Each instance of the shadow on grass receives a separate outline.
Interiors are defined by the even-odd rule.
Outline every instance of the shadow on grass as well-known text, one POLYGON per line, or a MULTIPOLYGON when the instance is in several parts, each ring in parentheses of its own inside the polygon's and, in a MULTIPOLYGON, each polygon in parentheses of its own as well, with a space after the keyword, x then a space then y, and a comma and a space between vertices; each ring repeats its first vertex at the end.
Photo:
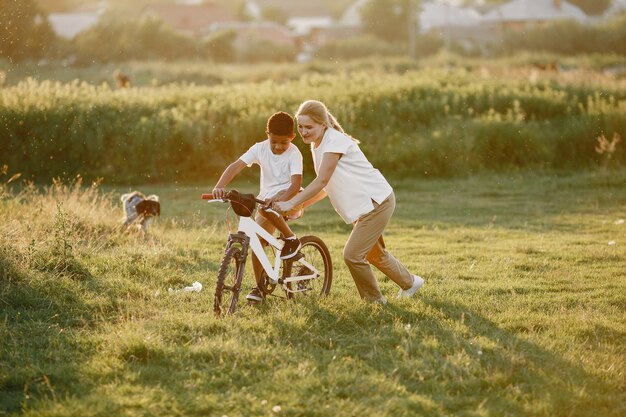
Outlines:
MULTIPOLYGON (((31 273, 20 270, 15 264, 15 258, 0 250, 0 319, 4 322, 0 327, 2 342, 0 349, 0 414, 17 412, 28 409, 31 404, 40 400, 53 400, 66 396, 69 392, 73 395, 86 392, 87 387, 80 377, 81 360, 85 356, 75 337, 74 330, 83 328, 93 320, 88 308, 80 298, 55 286, 55 280, 58 276, 51 273, 31 273)), ((88 278, 85 266, 76 264, 71 267, 82 271, 81 280, 88 278)))
MULTIPOLYGON (((328 370, 332 362, 327 357, 340 355, 358 361, 362 371, 353 377, 355 383, 371 372, 383 375, 388 382, 401 385, 407 392, 431 399, 443 414, 474 415, 479 411, 491 415, 619 415, 626 406, 626 402, 617 384, 611 385, 558 354, 526 339, 523 335, 505 330, 491 320, 461 305, 427 299, 422 299, 431 313, 417 313, 396 305, 390 304, 372 313, 361 307, 339 314, 330 310, 310 305, 311 325, 342 348, 332 348, 327 344, 326 355, 319 353, 324 344, 314 340, 307 344, 298 343, 296 336, 300 330, 285 322, 275 325, 287 345, 298 346, 295 355, 313 360, 319 369, 328 370)), ((435 412, 413 404, 409 407, 412 412, 435 412)), ((383 387, 373 388, 373 395, 383 387)))
MULTIPOLYGON (((257 308, 255 313, 266 317, 267 326, 263 328, 249 327, 244 319, 241 329, 237 324, 238 316, 228 320, 208 320, 200 328, 191 326, 184 332, 196 332, 182 343, 170 343, 147 353, 144 360, 127 361, 128 375, 142 375, 132 383, 159 390, 168 398, 177 399, 188 415, 225 414, 259 415, 263 411, 258 404, 263 395, 285 395, 285 401, 301 398, 308 398, 291 415, 331 416, 351 414, 345 410, 359 408, 368 415, 487 415, 491 416, 564 415, 619 415, 625 404, 618 386, 609 384, 556 353, 528 340, 523 334, 506 330, 493 321, 462 305, 422 297, 420 309, 392 303, 382 307, 359 302, 347 309, 316 302, 299 303, 297 310, 305 320, 292 320, 272 313, 272 304, 257 308), (193 341, 206 337, 215 341, 215 350, 193 348, 193 341), (273 378, 282 369, 287 370, 286 387, 273 378), (258 344, 267 357, 245 351, 258 344), (249 345, 237 345, 239 338, 250 341, 249 345), (310 369, 306 376, 298 376, 301 369, 310 369), (322 410, 323 404, 332 406, 322 410)), ((117 382, 122 375, 111 375, 117 382)))

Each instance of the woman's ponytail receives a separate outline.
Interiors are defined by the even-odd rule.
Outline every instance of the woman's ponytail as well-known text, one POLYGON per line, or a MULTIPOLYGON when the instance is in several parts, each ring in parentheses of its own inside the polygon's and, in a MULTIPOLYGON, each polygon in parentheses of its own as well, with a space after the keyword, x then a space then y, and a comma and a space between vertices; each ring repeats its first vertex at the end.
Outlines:
MULTIPOLYGON (((309 116, 316 123, 323 124, 349 136, 345 132, 343 128, 334 116, 329 112, 327 108, 322 102, 315 100, 309 100, 304 102, 300 105, 296 114, 296 118, 301 115, 309 116)), ((351 137, 357 144, 359 141, 351 137)))
POLYGON ((339 132, 345 133, 344 129, 342 127, 336 119, 331 113, 327 111, 327 116, 328 122, 327 122, 330 126, 336 130, 341 131, 339 132))

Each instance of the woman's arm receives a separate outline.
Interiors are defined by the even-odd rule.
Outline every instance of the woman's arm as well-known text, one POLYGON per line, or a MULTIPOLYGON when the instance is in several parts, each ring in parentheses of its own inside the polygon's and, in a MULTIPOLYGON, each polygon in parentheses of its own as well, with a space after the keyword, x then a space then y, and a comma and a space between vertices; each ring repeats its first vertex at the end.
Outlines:
POLYGON ((319 191, 317 195, 316 195, 310 199, 303 202, 303 208, 306 208, 314 204, 323 199, 327 196, 326 192, 324 190, 320 190, 322 191, 319 191))
POLYGON ((317 176, 304 190, 288 201, 282 202, 275 202, 274 207, 278 210, 284 212, 291 210, 295 206, 301 204, 307 201, 318 197, 320 192, 329 182, 342 154, 338 153, 324 153, 324 155, 317 176))

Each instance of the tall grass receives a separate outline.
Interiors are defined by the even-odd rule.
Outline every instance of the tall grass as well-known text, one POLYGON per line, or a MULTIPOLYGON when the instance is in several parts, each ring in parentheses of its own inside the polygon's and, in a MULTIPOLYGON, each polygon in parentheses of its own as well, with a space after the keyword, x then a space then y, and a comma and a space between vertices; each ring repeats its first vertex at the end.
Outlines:
MULTIPOLYGON (((385 236, 387 247, 412 270, 426 277, 426 285, 414 300, 393 300, 397 286, 377 273, 382 291, 391 301, 386 307, 362 303, 340 255, 349 231, 325 201, 308 209, 304 218, 292 225, 299 235, 314 233, 326 240, 334 257, 335 277, 330 296, 322 301, 304 300, 294 303, 275 297, 259 308, 244 306, 236 317, 217 320, 212 315, 212 291, 227 231, 223 223, 225 207, 202 204, 198 197, 202 187, 174 185, 148 188, 162 197, 163 213, 145 240, 119 231, 119 191, 102 192, 99 187, 57 182, 44 189, 6 184, 8 173, 0 186, 0 413, 29 416, 248 415, 375 416, 622 416, 626 410, 624 353, 626 295, 623 208, 626 203, 624 170, 553 175, 481 175, 466 179, 394 180, 398 207, 385 236), (195 280, 204 283, 201 293, 168 294, 167 288, 187 286, 195 280)), ((248 269, 244 291, 253 280, 248 269)))
MULTIPOLYGON (((301 100, 315 98, 325 101, 350 133, 362 140, 364 148, 378 166, 413 175, 439 175, 462 174, 488 169, 497 170, 532 167, 567 168, 593 165, 598 161, 594 150, 596 138, 602 134, 626 136, 626 91, 621 83, 604 79, 596 83, 561 81, 549 78, 529 82, 528 78, 501 79, 487 75, 477 79, 477 73, 461 69, 449 71, 435 70, 409 71, 403 74, 354 72, 325 75, 309 74, 288 82, 243 83, 210 87, 173 85, 164 87, 112 90, 108 85, 96 86, 76 81, 66 84, 30 79, 0 91, 0 136, 3 142, 0 160, 36 179, 81 174, 89 178, 105 177, 109 180, 162 180, 202 178, 221 170, 227 160, 235 158, 254 142, 263 139, 265 122, 269 115, 278 110, 294 111, 301 100)), ((626 154, 620 147, 614 159, 623 164, 626 154)))

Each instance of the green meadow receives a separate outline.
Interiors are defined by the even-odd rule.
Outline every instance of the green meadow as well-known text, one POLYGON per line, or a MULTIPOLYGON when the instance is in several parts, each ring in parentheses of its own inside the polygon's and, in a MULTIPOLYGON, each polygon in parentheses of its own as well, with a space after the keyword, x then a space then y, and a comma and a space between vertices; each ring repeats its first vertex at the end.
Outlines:
MULTIPOLYGON (((120 69, 133 75, 131 89, 112 87, 113 66, 69 67, 57 63, 2 66, 7 78, 0 91, 0 416, 331 416, 520 416, 626 416, 626 82, 623 56, 603 55, 568 57, 532 54, 489 60, 441 54, 421 61, 398 58, 245 66, 185 62, 169 63, 127 62, 120 69), (243 298, 254 281, 248 264, 240 308, 234 316, 216 320, 212 312, 215 280, 229 231, 238 223, 228 206, 200 201, 200 194, 211 190, 225 166, 263 136, 267 117, 279 109, 294 112, 302 99, 323 99, 349 133, 360 140, 362 149, 394 186, 398 205, 384 236, 388 249, 427 283, 413 299, 396 300, 397 287, 378 272, 376 276, 389 303, 383 307, 361 301, 341 254, 350 230, 325 200, 311 208, 292 226, 299 236, 313 234, 324 239, 333 256, 334 276, 329 297, 291 300, 276 296, 259 306, 246 305, 243 298), (134 190, 160 196, 163 212, 145 235, 121 229, 121 194, 134 190), (197 281, 204 286, 199 293, 177 291, 197 281)), ((233 187, 253 194, 258 188, 258 171, 244 170, 233 187)), ((312 180, 310 153, 297 137, 305 161, 305 185, 312 180)))
MULTIPOLYGON (((237 221, 226 205, 207 204, 198 199, 214 182, 138 185, 139 190, 161 196, 162 213, 145 238, 118 230, 122 212, 119 195, 130 187, 58 181, 44 187, 11 181, 10 169, 0 182, 0 415, 53 416, 624 416, 626 412, 626 170, 601 168, 575 171, 511 171, 450 178, 390 178, 399 203, 385 236, 388 248, 412 270, 425 278, 426 284, 414 299, 396 300, 397 286, 378 273, 377 277, 389 303, 384 306, 362 303, 340 255, 350 229, 324 200, 292 224, 298 235, 317 234, 328 244, 334 260, 334 279, 330 295, 324 299, 306 298, 294 302, 275 296, 259 307, 245 305, 233 316, 218 320, 212 314, 213 288, 228 229, 237 221), (204 284, 200 293, 167 292, 196 282, 204 284)), ((255 178, 246 177, 234 185, 243 191, 256 191, 255 178)), ((249 272, 245 278, 245 291, 253 282, 249 272)))

